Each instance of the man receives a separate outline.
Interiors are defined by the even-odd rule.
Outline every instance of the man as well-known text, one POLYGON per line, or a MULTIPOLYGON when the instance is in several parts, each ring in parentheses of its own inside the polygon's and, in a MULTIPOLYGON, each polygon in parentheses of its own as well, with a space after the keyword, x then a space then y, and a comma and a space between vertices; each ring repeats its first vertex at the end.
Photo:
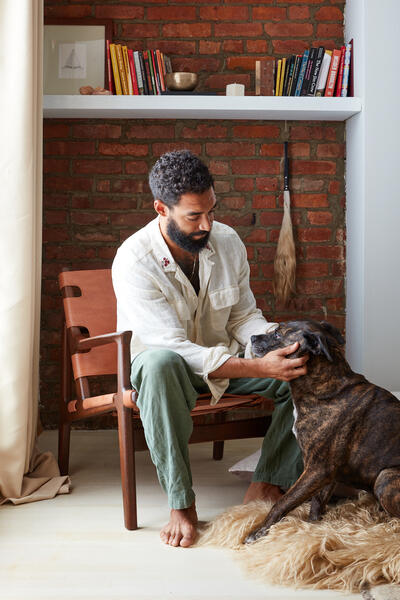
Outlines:
POLYGON ((167 493, 171 510, 170 521, 161 532, 161 540, 173 546, 190 546, 195 540, 197 519, 188 452, 188 441, 192 431, 191 411, 199 394, 210 390, 215 403, 226 390, 232 393, 256 393, 275 398, 275 408, 271 425, 264 440, 261 457, 244 501, 262 498, 276 500, 297 478, 303 469, 300 451, 292 433, 293 411, 288 381, 306 373, 306 357, 291 360, 285 357, 297 349, 297 344, 268 354, 264 357, 246 359, 240 356, 251 335, 266 332, 277 325, 266 321, 259 310, 249 286, 249 268, 244 245, 234 230, 213 220, 217 201, 212 178, 206 166, 188 150, 166 153, 154 164, 149 180, 158 217, 125 241, 119 249, 113 264, 113 282, 117 299, 118 330, 133 330, 131 350, 132 358, 131 382, 138 393, 138 404, 148 446, 162 487, 167 493))

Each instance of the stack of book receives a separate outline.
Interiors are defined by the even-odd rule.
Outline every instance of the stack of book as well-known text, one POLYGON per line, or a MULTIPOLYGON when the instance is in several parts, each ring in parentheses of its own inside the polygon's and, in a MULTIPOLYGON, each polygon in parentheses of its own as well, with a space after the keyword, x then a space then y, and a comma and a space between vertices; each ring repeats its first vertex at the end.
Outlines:
POLYGON ((275 64, 274 96, 334 96, 345 97, 349 95, 350 68, 352 55, 353 41, 343 45, 340 49, 328 50, 321 46, 305 50, 304 55, 295 55, 277 60, 275 64))
POLYGON ((166 91, 164 78, 165 74, 172 71, 170 59, 159 50, 134 51, 121 44, 115 44, 111 43, 107 40, 106 45, 107 53, 108 88, 113 94, 122 95, 158 95, 166 91))

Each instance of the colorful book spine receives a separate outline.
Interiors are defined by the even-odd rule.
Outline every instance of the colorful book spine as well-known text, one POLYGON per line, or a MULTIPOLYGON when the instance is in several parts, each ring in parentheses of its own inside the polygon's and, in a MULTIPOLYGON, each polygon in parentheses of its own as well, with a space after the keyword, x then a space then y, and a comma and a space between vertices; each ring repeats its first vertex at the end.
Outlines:
POLYGON ((316 54, 317 49, 313 47, 310 50, 305 72, 302 86, 300 94, 302 96, 307 96, 310 85, 311 79, 311 74, 312 72, 316 54))
POLYGON ((282 59, 281 73, 279 91, 279 96, 282 96, 283 94, 283 88, 285 75, 287 59, 285 58, 282 59))
POLYGON ((342 85, 343 77, 344 64, 345 54, 345 46, 342 46, 340 52, 341 52, 341 56, 340 58, 338 74, 336 83, 335 96, 340 98, 342 85))
POLYGON ((142 51, 139 51, 139 59, 142 77, 143 82, 144 92, 145 95, 149 95, 149 91, 147 79, 145 63, 143 53, 142 51))
POLYGON ((296 57, 294 69, 293 78, 290 91, 290 96, 295 96, 296 87, 299 75, 300 68, 302 60, 302 55, 297 55, 296 57))
POLYGON ((132 82, 133 92, 134 95, 139 95, 139 91, 138 87, 137 78, 134 60, 133 56, 133 52, 130 48, 128 51, 128 57, 132 82))
POLYGON ((346 46, 344 61, 343 76, 341 92, 341 97, 346 97, 348 94, 349 72, 350 68, 351 54, 351 43, 347 43, 346 46))
POLYGON ((305 50, 304 54, 303 54, 299 72, 298 80, 296 85, 295 96, 300 96, 304 77, 308 60, 309 54, 309 50, 305 50))
POLYGON ((139 56, 139 52, 135 51, 133 54, 134 58, 135 68, 137 80, 138 90, 140 95, 144 95, 144 89, 142 75, 140 64, 139 56))
POLYGON ((158 95, 161 94, 161 88, 160 79, 158 71, 158 62, 157 64, 155 52, 156 51, 153 50, 149 51, 150 57, 152 61, 156 90, 158 95))
POLYGON ((317 50, 313 67, 311 75, 310 85, 307 94, 309 96, 315 96, 317 83, 323 60, 325 52, 324 47, 320 46, 317 50))
POLYGON ((118 63, 116 52, 115 44, 110 43, 110 53, 113 71, 114 77, 115 90, 117 95, 122 95, 122 89, 120 79, 118 63))
POLYGON ((129 95, 133 95, 133 87, 131 74, 130 69, 128 51, 127 46, 122 46, 122 50, 124 65, 128 86, 128 93, 129 95))
POLYGON ((128 83, 126 74, 125 69, 122 51, 121 45, 117 44, 115 47, 119 72, 121 83, 122 91, 123 95, 129 95, 128 83))
POLYGON ((166 90, 165 82, 164 77, 164 69, 160 50, 157 49, 156 52, 157 63, 158 63, 160 79, 161 91, 165 92, 166 90))
POLYGON ((148 94, 150 95, 154 95, 155 94, 152 81, 149 59, 147 51, 143 51, 143 57, 145 68, 145 72, 148 90, 148 94))
POLYGON ((332 51, 326 49, 323 59, 316 87, 316 96, 323 96, 327 81, 330 66, 332 55, 332 51))
POLYGON ((108 86, 108 90, 112 93, 110 94, 115 94, 115 87, 113 82, 112 67, 110 49, 110 41, 106 39, 106 45, 107 67, 107 72, 108 86))
POLYGON ((341 51, 337 49, 334 49, 332 55, 329 72, 328 74, 327 81, 325 89, 325 97, 329 96, 330 97, 334 95, 336 81, 338 73, 340 60, 341 56, 341 51))

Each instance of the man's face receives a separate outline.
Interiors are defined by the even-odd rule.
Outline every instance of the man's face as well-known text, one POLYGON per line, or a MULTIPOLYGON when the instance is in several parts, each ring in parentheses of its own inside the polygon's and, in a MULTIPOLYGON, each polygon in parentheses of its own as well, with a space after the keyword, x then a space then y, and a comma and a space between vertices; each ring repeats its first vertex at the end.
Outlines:
POLYGON ((195 254, 206 246, 212 226, 216 202, 215 194, 213 188, 211 188, 202 193, 187 193, 182 195, 178 203, 173 207, 168 209, 166 228, 166 232, 171 241, 182 249, 195 254))

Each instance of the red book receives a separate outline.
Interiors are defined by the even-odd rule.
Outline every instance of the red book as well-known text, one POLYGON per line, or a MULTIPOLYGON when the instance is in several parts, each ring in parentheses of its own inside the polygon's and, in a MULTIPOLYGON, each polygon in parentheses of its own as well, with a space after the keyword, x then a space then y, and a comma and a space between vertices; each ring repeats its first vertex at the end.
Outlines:
POLYGON ((106 39, 106 45, 107 67, 108 89, 112 94, 115 94, 115 90, 112 73, 111 57, 110 52, 110 41, 106 39))
POLYGON ((129 49, 128 50, 128 55, 130 70, 132 80, 133 90, 133 94, 135 95, 139 95, 139 91, 138 86, 136 73, 133 55, 133 50, 129 49))
POLYGON ((157 48, 156 53, 157 61, 158 65, 158 69, 160 78, 161 90, 166 92, 166 88, 164 80, 164 75, 162 62, 161 57, 161 52, 157 48))
POLYGON ((341 92, 343 77, 344 62, 345 58, 345 53, 346 49, 343 45, 341 48, 341 55, 338 74, 336 84, 335 96, 339 97, 341 96, 341 92))
POLYGON ((151 50, 152 51, 149 51, 151 58, 153 66, 154 77, 156 88, 156 93, 159 95, 161 92, 161 87, 160 78, 158 72, 158 65, 155 54, 155 51, 151 50))
POLYGON ((331 61, 326 83, 325 92, 324 96, 333 96, 335 91, 335 85, 338 73, 341 57, 341 50, 334 49, 332 55, 331 61))

